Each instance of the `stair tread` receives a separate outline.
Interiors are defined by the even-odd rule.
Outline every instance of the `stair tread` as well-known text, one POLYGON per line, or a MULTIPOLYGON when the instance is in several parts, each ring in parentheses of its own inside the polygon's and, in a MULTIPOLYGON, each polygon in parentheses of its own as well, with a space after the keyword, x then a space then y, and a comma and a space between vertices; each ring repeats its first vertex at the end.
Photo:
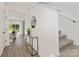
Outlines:
POLYGON ((66 35, 62 34, 64 35, 59 35, 59 40, 67 39, 67 35, 66 35))
POLYGON ((67 45, 68 45, 68 44, 73 42, 73 40, 67 39, 62 39, 64 40, 59 40, 59 47, 61 48, 67 45))
POLYGON ((65 34, 61 34, 61 35, 58 36, 60 37, 67 36, 65 34))

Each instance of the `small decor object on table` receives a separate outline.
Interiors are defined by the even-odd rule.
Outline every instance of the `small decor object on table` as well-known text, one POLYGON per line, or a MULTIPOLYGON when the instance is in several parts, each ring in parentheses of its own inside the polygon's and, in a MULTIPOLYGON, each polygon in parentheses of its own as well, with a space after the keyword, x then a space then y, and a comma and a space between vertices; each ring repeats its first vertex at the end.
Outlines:
POLYGON ((30 35, 31 29, 32 28, 28 28, 27 31, 28 35, 30 35))

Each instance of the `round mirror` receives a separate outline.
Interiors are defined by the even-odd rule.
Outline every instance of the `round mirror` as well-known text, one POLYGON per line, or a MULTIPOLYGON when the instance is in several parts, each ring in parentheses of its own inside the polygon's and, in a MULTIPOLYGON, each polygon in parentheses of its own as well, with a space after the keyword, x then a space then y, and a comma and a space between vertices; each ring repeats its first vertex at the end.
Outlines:
POLYGON ((35 28, 36 24, 36 17, 34 16, 32 16, 31 23, 31 27, 34 28, 35 28))

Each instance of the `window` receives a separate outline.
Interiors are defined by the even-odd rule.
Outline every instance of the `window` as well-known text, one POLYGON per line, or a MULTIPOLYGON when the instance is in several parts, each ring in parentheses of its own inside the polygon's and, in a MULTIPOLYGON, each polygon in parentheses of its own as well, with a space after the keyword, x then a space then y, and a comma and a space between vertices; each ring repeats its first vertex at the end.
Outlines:
POLYGON ((12 24, 10 25, 9 26, 9 32, 13 32, 14 31, 19 32, 19 26, 20 28, 19 24, 12 24))

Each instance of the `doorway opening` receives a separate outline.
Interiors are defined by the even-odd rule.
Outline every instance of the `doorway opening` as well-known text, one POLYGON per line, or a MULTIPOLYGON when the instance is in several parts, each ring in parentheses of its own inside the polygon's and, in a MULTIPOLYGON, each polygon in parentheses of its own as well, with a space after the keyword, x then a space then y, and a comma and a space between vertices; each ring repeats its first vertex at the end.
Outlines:
POLYGON ((8 31, 9 29, 9 42, 10 44, 16 41, 16 38, 18 42, 21 40, 23 40, 23 21, 22 20, 12 19, 14 20, 9 20, 8 31))

